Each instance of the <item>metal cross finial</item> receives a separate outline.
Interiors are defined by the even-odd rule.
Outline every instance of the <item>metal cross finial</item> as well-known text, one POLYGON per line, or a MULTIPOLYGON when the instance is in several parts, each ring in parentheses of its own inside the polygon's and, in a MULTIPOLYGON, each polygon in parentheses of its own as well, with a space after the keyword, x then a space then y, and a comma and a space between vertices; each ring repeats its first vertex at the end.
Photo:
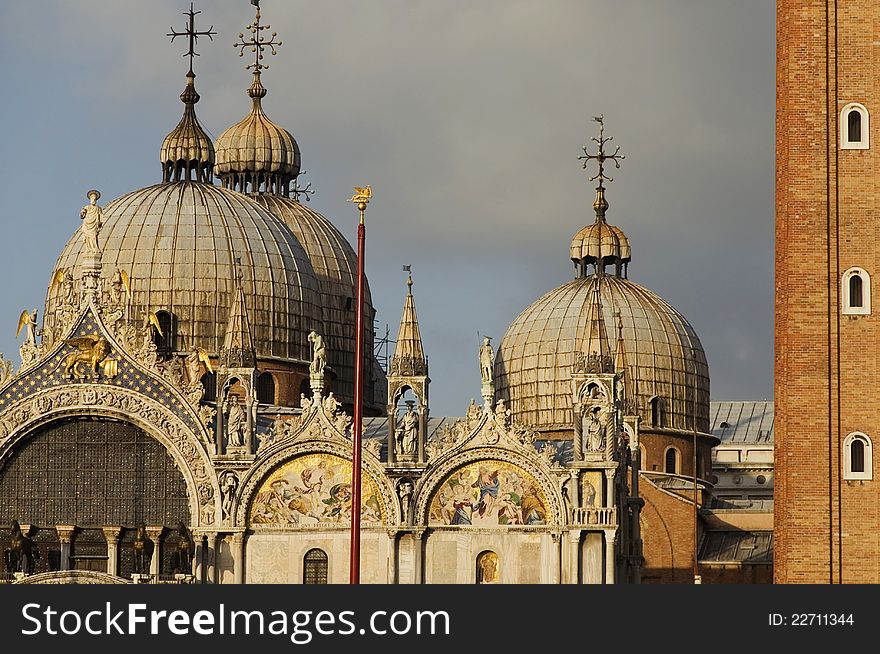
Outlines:
POLYGON ((258 75, 262 69, 268 69, 269 65, 260 63, 264 59, 263 49, 268 48, 273 56, 277 54, 276 46, 282 46, 282 41, 274 39, 278 35, 274 31, 268 39, 262 35, 262 31, 270 29, 270 24, 260 25, 261 12, 260 11, 259 0, 252 0, 252 4, 256 7, 256 14, 255 21, 245 28, 251 32, 250 40, 245 41, 244 33, 239 34, 240 41, 234 44, 235 47, 240 49, 240 56, 243 57, 245 48, 250 48, 255 55, 254 63, 245 67, 252 70, 258 75))
POLYGON ((593 137, 591 140, 598 144, 599 150, 597 154, 593 155, 588 152, 587 147, 583 147, 584 155, 577 158, 584 161, 583 166, 585 170, 591 160, 596 160, 599 166, 597 174, 589 179, 589 181, 599 180, 599 188, 603 188, 603 179, 612 182, 613 178, 607 176, 604 172, 605 161, 610 160, 614 163, 616 168, 620 168, 620 160, 625 159, 625 156, 619 154, 620 147, 618 145, 611 155, 605 153, 605 144, 613 140, 613 137, 604 138, 604 114, 592 119, 600 124, 599 137, 593 137))
POLYGON ((304 196, 304 201, 309 201, 311 196, 316 192, 312 187, 311 181, 305 187, 299 186, 299 179, 308 172, 303 170, 299 174, 294 180, 292 188, 290 190, 291 195, 293 196, 294 200, 299 201, 300 195, 304 196))
POLYGON ((184 15, 189 17, 188 25, 182 32, 178 32, 171 27, 171 32, 165 35, 171 37, 171 41, 180 36, 187 36, 189 40, 189 47, 187 52, 182 56, 190 58, 189 73, 193 74, 193 58, 200 55, 194 51, 199 36, 206 36, 213 41, 213 35, 217 35, 217 32, 213 31, 213 25, 206 31, 197 31, 195 27, 195 16, 202 13, 193 11, 193 3, 191 3, 191 7, 189 12, 183 12, 184 15))

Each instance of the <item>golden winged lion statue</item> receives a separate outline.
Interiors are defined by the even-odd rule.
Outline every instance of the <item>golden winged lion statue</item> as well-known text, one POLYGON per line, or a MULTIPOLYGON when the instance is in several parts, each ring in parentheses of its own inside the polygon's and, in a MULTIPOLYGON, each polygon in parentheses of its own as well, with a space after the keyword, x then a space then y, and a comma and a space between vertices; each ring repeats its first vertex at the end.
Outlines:
POLYGON ((350 200, 351 202, 358 203, 368 203, 372 196, 372 190, 370 185, 364 187, 354 187, 354 194, 350 200))
MULTIPOLYGON (((82 379, 85 375, 85 370, 89 371, 92 377, 99 376, 99 368, 105 368, 107 364, 117 362, 107 360, 110 348, 109 344, 104 338, 97 336, 84 336, 80 337, 65 339, 64 343, 75 347, 79 350, 69 354, 64 361, 64 377, 69 378, 76 377, 82 379)), ((109 376, 113 376, 110 371, 105 370, 109 376)))

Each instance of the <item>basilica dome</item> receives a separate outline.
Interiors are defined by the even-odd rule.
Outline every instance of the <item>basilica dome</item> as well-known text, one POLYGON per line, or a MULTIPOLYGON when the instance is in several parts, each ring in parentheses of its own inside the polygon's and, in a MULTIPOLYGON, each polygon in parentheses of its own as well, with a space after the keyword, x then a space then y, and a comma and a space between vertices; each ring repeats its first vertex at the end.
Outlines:
MULTIPOLYGON (((306 252, 286 224, 242 194, 213 185, 188 180, 164 183, 131 192, 107 204, 103 209, 103 226, 100 233, 104 277, 115 275, 117 270, 124 270, 131 279, 131 321, 140 321, 144 311, 166 311, 175 317, 178 351, 200 346, 215 355, 222 347, 235 292, 236 280, 240 276, 257 356, 302 361, 311 360, 307 336, 310 330, 322 328, 318 282, 306 252)), ((55 268, 77 274, 85 256, 79 230, 62 250, 55 268)), ((46 317, 52 317, 62 298, 58 288, 47 297, 46 317)))
MULTIPOLYGON (((333 390, 344 402, 353 401, 354 389, 355 337, 357 275, 357 255, 343 235, 327 218, 289 197, 271 193, 258 193, 249 196, 257 203, 279 218, 288 226, 307 253, 318 281, 321 298, 321 309, 328 348, 328 362, 338 376, 333 390)), ((385 379, 380 367, 368 360, 366 384, 374 387, 374 393, 367 393, 368 404, 374 396, 377 406, 384 406, 385 379)), ((364 316, 367 325, 372 325, 375 315, 368 283, 365 278, 364 316)), ((364 352, 372 359, 374 333, 371 327, 365 330, 364 352)))
MULTIPOLYGON (((628 409, 641 415, 643 430, 672 433, 697 430, 705 435, 709 430, 709 375, 705 354, 696 332, 683 315, 658 295, 626 278, 632 250, 623 230, 606 222, 607 203, 601 166, 595 204, 596 221, 576 233, 568 252, 578 271, 575 279, 547 293, 524 310, 511 324, 499 345, 494 372, 497 393, 507 401, 515 418, 544 432, 569 431, 573 428, 573 405, 572 368, 577 356, 597 353, 603 358, 615 350, 616 366, 623 366, 628 409)), ((598 155, 604 163, 604 151, 598 155)))
POLYGON ((597 284, 610 351, 621 333, 626 356, 625 374, 629 393, 633 395, 645 428, 692 430, 696 416, 696 428, 702 433, 708 432, 709 375, 705 353, 692 326, 675 308, 651 291, 627 279, 609 275, 593 275, 575 279, 549 292, 528 307, 514 320, 503 337, 496 356, 495 377, 498 394, 508 402, 513 416, 543 432, 571 430, 573 422, 571 369, 576 354, 587 340, 590 324, 589 309, 597 284), (653 415, 651 402, 656 398, 661 404, 661 416, 653 415))

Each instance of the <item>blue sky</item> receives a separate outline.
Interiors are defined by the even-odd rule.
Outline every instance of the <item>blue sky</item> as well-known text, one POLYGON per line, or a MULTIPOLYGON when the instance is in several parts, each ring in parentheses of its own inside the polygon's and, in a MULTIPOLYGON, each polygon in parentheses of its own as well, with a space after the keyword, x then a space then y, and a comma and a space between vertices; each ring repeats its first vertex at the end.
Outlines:
MULTIPOLYGON (((609 221, 623 228, 634 246, 629 278, 657 292, 688 317, 701 338, 709 360, 713 399, 759 399, 772 397, 774 77, 774 5, 768 1, 612 0, 370 0, 263 0, 263 16, 284 43, 262 79, 270 92, 263 105, 271 118, 291 131, 299 142, 308 179, 319 190, 309 206, 330 218, 354 243, 357 215, 348 199, 354 184, 371 183, 376 196, 368 212, 367 270, 381 323, 395 334, 406 289, 401 264, 412 264, 416 302, 431 367, 431 413, 461 415, 471 397, 479 397, 478 332, 499 339, 515 316, 538 297, 572 277, 567 245, 575 232, 592 219, 592 187, 576 158, 595 131, 591 116, 605 114, 607 132, 627 157, 609 189, 609 221)), ((170 44, 165 33, 184 24, 182 0, 42 1, 0 5, 4 137, 0 160, 0 186, 5 202, 0 243, 0 351, 19 362, 14 331, 22 308, 42 307, 56 256, 77 227, 86 189, 100 188, 103 202, 160 180, 159 146, 179 118, 186 65, 181 43, 170 44)), ((213 42, 201 40, 196 65, 200 120, 214 137, 247 113, 249 76, 232 43, 254 15, 248 0, 202 0, 200 19, 220 32, 213 42)))

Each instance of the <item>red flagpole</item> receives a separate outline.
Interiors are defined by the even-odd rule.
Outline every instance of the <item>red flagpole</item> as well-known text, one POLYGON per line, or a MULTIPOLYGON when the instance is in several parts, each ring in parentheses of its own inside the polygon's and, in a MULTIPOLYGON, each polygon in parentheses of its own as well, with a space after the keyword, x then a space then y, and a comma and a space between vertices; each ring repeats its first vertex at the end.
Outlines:
POLYGON ((350 584, 359 584, 360 573, 361 478, 362 476, 361 463, 363 387, 364 347, 364 267, 365 233, 364 215, 366 203, 363 198, 359 198, 358 205, 360 220, 358 228, 358 269, 357 273, 356 326, 354 410, 352 432, 353 448, 351 529, 350 542, 350 584))

